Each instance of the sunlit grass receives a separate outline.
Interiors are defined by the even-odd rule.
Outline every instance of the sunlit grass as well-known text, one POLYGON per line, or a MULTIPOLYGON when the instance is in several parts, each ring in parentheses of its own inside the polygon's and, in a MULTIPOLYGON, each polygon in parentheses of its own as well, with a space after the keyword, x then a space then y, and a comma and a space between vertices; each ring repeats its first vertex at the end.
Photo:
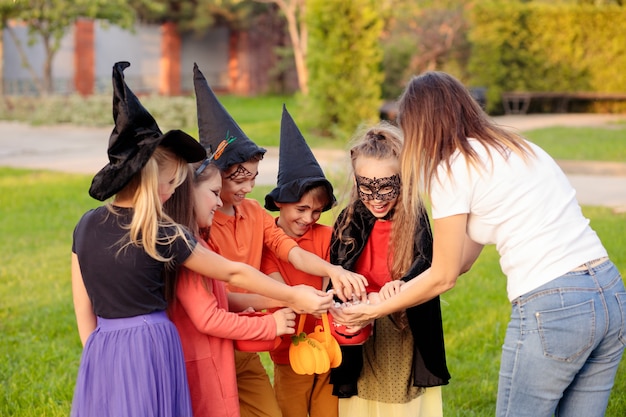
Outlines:
POLYGON ((525 132, 526 136, 545 150, 555 159, 574 160, 593 160, 622 162, 626 163, 626 127, 622 124, 614 124, 603 128, 571 127, 553 127, 525 132))
MULTIPOLYGON (((68 416, 81 350, 72 306, 70 272, 71 235, 76 222, 85 211, 101 204, 88 196, 87 191, 92 178, 86 176, 14 169, 0 168, 0 229, 2 236, 0 243, 0 334, 0 416, 68 416)), ((494 414, 500 350, 509 313, 505 289, 505 280, 499 268, 497 256, 492 247, 487 247, 470 272, 460 278, 456 287, 442 296, 442 304, 448 364, 452 375, 451 383, 443 389, 445 416, 485 416, 494 414)), ((584 212, 591 220, 591 225, 599 234, 622 275, 626 277, 626 214, 615 214, 608 208, 584 207, 584 212)), ((626 366, 623 361, 617 377, 607 416, 626 416, 626 366)), ((261 200, 273 187, 256 187, 251 197, 261 200)), ((321 221, 331 225, 335 215, 329 211, 321 221)))

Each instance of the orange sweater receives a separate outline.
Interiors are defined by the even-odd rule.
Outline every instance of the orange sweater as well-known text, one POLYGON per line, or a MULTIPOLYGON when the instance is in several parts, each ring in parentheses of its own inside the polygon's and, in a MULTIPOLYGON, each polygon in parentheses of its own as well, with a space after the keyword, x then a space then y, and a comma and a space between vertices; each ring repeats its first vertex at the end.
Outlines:
MULTIPOLYGON (((271 253, 264 253, 261 266, 261 272, 268 274, 279 272, 287 284, 292 286, 297 285, 304 284, 312 286, 318 289, 323 290, 322 286, 323 278, 300 271, 288 262, 280 260, 277 256, 271 253)), ((332 233, 332 228, 328 226, 318 224, 314 224, 312 228, 301 237, 295 240, 301 248, 313 253, 323 259, 329 261, 329 256, 330 241, 332 233)), ((287 336, 278 348, 270 352, 273 362, 280 364, 289 364, 289 356, 288 352, 291 341, 287 336)), ((304 331, 308 334, 314 330, 315 319, 312 315, 307 315, 307 320, 304 327, 304 331)))
MULTIPOLYGON (((219 211, 215 212, 210 234, 209 246, 216 252, 231 260, 245 263, 255 268, 260 269, 264 250, 269 253, 275 254, 280 260, 288 261, 288 252, 298 244, 284 233, 282 229, 276 225, 275 220, 255 199, 245 199, 240 205, 236 207, 234 216, 227 215, 219 211)), ((229 286, 228 290, 243 291, 229 286)))

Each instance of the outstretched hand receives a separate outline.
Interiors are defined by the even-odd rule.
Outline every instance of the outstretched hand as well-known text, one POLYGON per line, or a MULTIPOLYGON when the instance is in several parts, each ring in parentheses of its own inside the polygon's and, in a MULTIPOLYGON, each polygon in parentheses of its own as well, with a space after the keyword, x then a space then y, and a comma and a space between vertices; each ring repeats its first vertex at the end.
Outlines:
POLYGON ((281 336, 285 334, 294 334, 296 329, 294 329, 296 322, 296 315, 294 311, 290 308, 283 308, 276 311, 272 314, 276 322, 276 336, 281 336))
POLYGON ((326 312, 331 306, 333 302, 333 297, 332 293, 327 293, 316 289, 310 286, 301 284, 301 285, 291 287, 297 292, 293 298, 293 303, 289 306, 297 313, 301 314, 306 313, 315 315, 319 315, 326 312))
POLYGON ((335 294, 344 302, 350 301, 356 298, 363 302, 367 300, 366 287, 368 283, 366 278, 360 274, 349 271, 339 266, 335 266, 330 276, 335 294))
POLYGON ((333 315, 333 320, 346 326, 350 331, 354 332, 366 326, 380 316, 376 311, 376 304, 360 303, 358 304, 354 304, 340 308, 332 308, 331 311, 333 315))

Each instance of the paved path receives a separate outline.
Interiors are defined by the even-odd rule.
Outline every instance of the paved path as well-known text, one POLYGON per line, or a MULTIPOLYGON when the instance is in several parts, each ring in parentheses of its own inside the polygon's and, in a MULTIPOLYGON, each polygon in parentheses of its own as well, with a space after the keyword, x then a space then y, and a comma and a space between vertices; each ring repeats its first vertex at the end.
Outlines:
MULTIPOLYGON (((34 127, 26 124, 0 121, 0 166, 5 166, 55 170, 64 172, 81 173, 92 175, 107 163, 106 151, 111 128, 96 128, 58 125, 54 126, 34 127)), ((600 205, 613 207, 621 211, 626 210, 626 164, 585 162, 558 161, 576 190, 579 202, 584 205, 600 205)), ((608 126, 617 121, 626 122, 626 115, 568 114, 545 114, 540 115, 512 115, 493 117, 497 123, 522 132, 528 130, 552 126, 608 126)), ((327 173, 332 171, 347 172, 349 163, 346 152, 342 150, 314 149, 314 154, 327 173)), ((278 148, 270 148, 260 166, 260 172, 257 183, 265 185, 275 185, 278 163, 278 148)))

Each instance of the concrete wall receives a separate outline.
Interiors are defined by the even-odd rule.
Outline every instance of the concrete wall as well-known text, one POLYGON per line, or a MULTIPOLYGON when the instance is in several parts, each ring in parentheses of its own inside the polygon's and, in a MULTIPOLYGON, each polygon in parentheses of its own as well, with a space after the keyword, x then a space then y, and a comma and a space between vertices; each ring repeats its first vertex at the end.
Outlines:
POLYGON ((228 88, 228 50, 229 30, 225 27, 219 27, 209 30, 201 36, 194 34, 187 34, 182 36, 181 65, 181 87, 183 92, 193 92, 193 63, 197 63, 212 89, 217 90, 223 90, 228 88))
MULTIPOLYGON (((138 24, 130 31, 96 21, 93 28, 94 38, 93 44, 94 52, 93 93, 111 93, 111 76, 113 64, 118 61, 128 61, 132 64, 124 73, 130 87, 137 93, 159 93, 162 73, 161 63, 163 35, 161 26, 138 24)), ((228 87, 228 28, 222 27, 209 30, 201 36, 190 34, 183 35, 180 56, 180 91, 187 93, 193 92, 192 69, 196 61, 212 87, 219 90, 228 87)), ((3 34, 4 46, 4 94, 34 94, 35 90, 30 73, 21 63, 20 55, 8 31, 4 30, 3 34)), ((53 60, 53 74, 55 93, 74 93, 75 49, 75 30, 70 28, 62 41, 61 47, 53 60)), ((29 61, 39 77, 43 75, 44 48, 40 42, 29 47, 28 42, 27 27, 20 25, 13 28, 23 46, 29 61)))
MULTIPOLYGON (((6 28, 2 33, 4 45, 3 55, 4 73, 4 94, 35 94, 36 90, 29 71, 22 64, 22 60, 15 43, 6 28)), ((73 92, 73 78, 74 74, 73 55, 73 33, 70 29, 62 39, 60 50, 54 58, 52 70, 55 91, 62 93, 73 92)), ((29 46, 28 29, 23 25, 17 25, 12 28, 38 78, 42 78, 45 53, 41 41, 29 46)))

